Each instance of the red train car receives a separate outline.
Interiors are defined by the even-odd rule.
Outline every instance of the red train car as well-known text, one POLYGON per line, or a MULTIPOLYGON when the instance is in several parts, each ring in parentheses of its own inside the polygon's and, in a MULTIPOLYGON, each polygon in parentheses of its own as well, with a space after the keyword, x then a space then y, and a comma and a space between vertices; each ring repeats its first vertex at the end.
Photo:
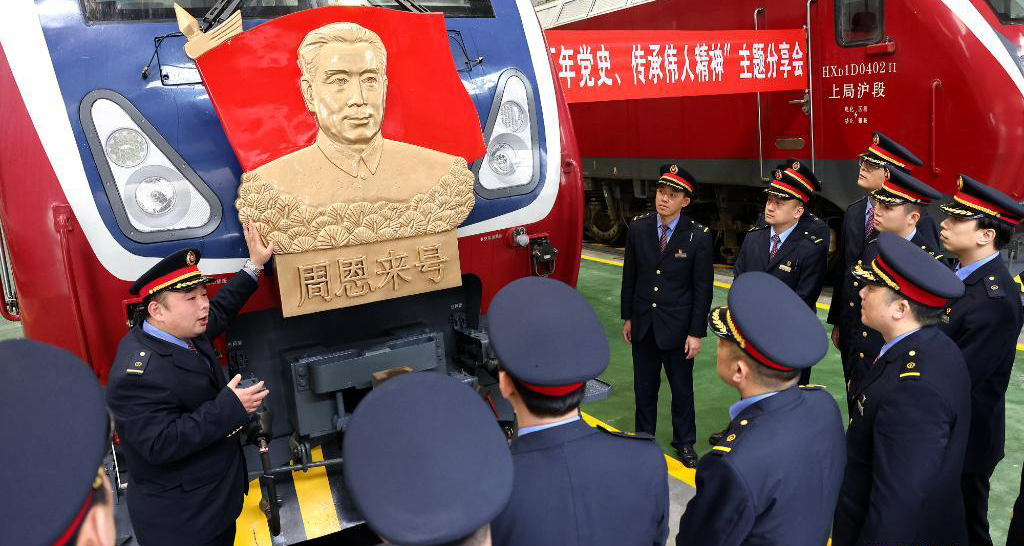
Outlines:
POLYGON ((805 91, 726 95, 571 104, 570 108, 584 164, 588 200, 587 233, 598 240, 615 240, 621 233, 626 221, 641 208, 659 164, 671 159, 685 164, 706 186, 696 213, 719 233, 718 243, 726 257, 738 246, 738 232, 756 218, 760 196, 753 190, 787 156, 810 160, 825 188, 815 211, 835 224, 846 206, 863 195, 855 184, 857 155, 865 150, 875 129, 905 144, 926 163, 915 174, 944 193, 952 192, 959 173, 966 173, 1019 198, 1024 197, 1024 79, 1021 60, 1024 37, 1024 10, 1018 2, 998 0, 729 0, 713 3, 685 0, 620 1, 612 0, 558 0, 535 5, 543 25, 560 30, 727 30, 806 28, 809 83, 805 91))

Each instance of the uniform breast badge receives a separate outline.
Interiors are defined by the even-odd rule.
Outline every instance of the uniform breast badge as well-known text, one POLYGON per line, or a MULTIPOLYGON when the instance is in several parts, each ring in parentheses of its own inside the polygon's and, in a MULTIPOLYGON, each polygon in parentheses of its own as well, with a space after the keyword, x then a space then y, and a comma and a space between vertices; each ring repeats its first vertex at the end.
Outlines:
POLYGON ((687 253, 682 250, 683 249, 678 249, 673 257, 683 259, 687 257, 687 253))
POLYGON ((856 402, 856 406, 861 417, 865 416, 864 415, 864 409, 866 402, 866 395, 862 394, 856 402))
POLYGON ((783 271, 788 273, 792 271, 792 262, 788 260, 785 264, 781 264, 779 265, 779 269, 783 271))

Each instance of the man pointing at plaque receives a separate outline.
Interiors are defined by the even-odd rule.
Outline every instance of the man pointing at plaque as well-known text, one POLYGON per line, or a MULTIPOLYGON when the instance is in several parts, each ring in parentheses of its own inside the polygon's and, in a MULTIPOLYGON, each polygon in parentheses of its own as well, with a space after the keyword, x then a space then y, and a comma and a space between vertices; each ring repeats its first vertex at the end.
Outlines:
POLYGON ((418 146, 387 139, 381 134, 388 80, 386 73, 387 52, 379 36, 372 31, 353 23, 335 23, 314 30, 305 37, 298 49, 298 61, 301 71, 300 87, 306 107, 315 116, 318 126, 317 138, 313 144, 263 165, 254 171, 262 180, 273 184, 280 192, 295 196, 305 205, 329 206, 336 203, 370 202, 402 202, 427 192, 447 174, 471 176, 464 159, 418 146))

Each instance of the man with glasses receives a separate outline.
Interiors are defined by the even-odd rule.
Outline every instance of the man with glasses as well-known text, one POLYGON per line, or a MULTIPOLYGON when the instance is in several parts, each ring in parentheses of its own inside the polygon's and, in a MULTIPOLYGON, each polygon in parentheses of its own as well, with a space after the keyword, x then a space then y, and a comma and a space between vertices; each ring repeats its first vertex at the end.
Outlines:
POLYGON ((111 486, 103 466, 110 449, 112 429, 101 388, 93 371, 84 363, 63 349, 29 340, 13 340, 0 343, 0 416, 0 434, 5 440, 0 446, 0 466, 8 499, 3 504, 3 523, 0 527, 0 544, 23 546, 114 546, 116 538, 111 486))
MULTIPOLYGON (((846 293, 844 277, 862 256, 866 244, 877 236, 874 219, 875 205, 866 196, 850 205, 845 213, 837 251, 841 262, 837 266, 833 285, 835 289, 827 320, 833 327, 831 335, 833 343, 839 351, 842 359, 845 379, 849 380, 850 365, 847 360, 852 339, 841 335, 848 330, 842 326, 857 318, 858 313, 847 304, 856 299, 858 287, 854 287, 853 293, 846 293)), ((922 161, 908 149, 881 133, 875 132, 867 151, 860 155, 857 185, 867 193, 880 189, 885 179, 885 167, 908 173, 915 167, 923 165, 922 161)), ((923 216, 919 221, 919 230, 929 249, 937 246, 937 228, 931 217, 923 216)))

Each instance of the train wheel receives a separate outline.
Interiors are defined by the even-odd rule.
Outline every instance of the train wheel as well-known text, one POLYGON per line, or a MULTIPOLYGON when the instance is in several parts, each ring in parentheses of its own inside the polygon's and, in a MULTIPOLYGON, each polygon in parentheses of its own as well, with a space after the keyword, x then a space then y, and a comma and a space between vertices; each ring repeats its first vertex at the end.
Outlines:
POLYGON ((607 244, 614 244, 619 240, 623 233, 623 224, 612 219, 608 211, 604 209, 600 209, 593 212, 590 216, 590 221, 587 226, 588 235, 597 242, 607 244))

